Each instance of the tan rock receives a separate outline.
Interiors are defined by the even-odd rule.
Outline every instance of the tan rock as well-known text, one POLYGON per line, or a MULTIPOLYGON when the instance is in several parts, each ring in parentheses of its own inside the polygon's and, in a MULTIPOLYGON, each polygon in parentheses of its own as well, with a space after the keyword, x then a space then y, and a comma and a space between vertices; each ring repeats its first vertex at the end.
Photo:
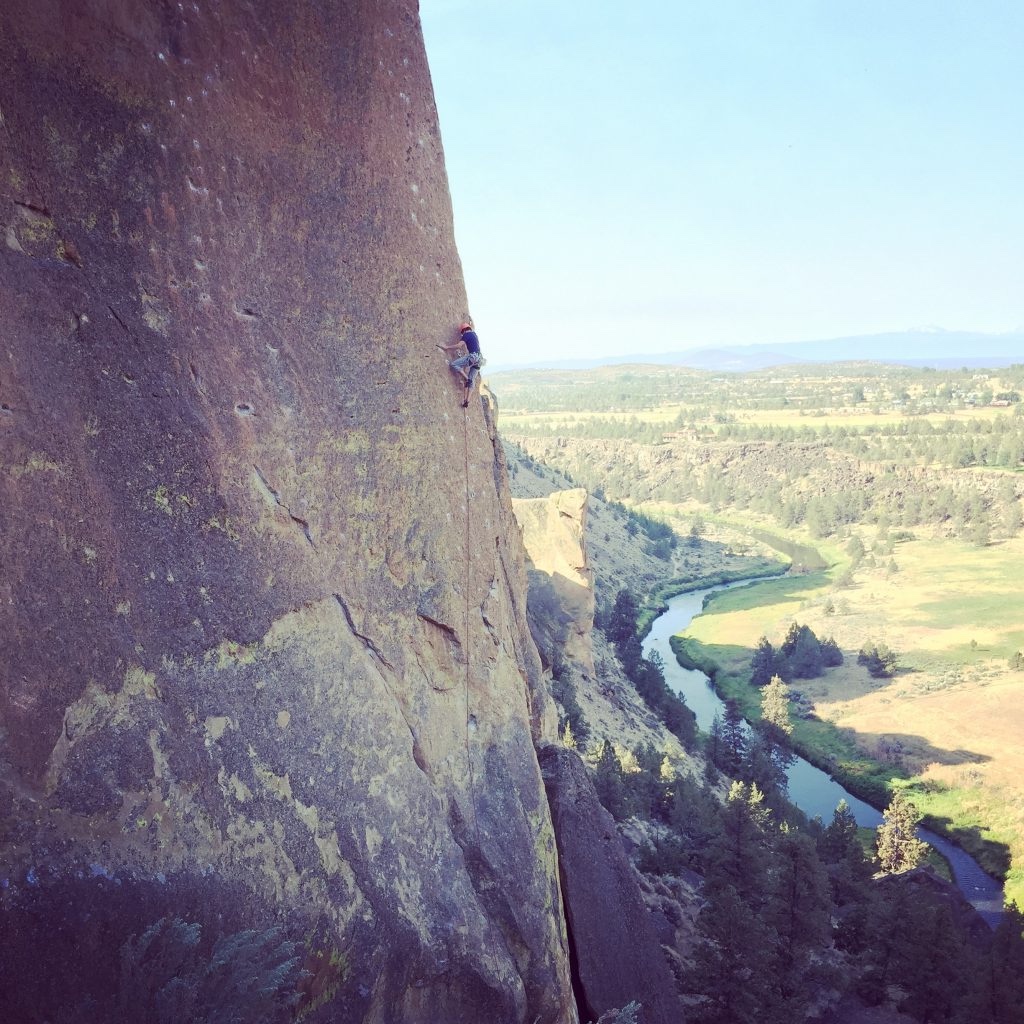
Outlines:
POLYGON ((526 550, 529 587, 528 616, 535 641, 546 664, 551 665, 557 661, 574 663, 587 675, 594 676, 594 661, 591 637, 595 607, 593 570, 588 565, 585 545, 587 505, 587 493, 583 488, 556 492, 545 498, 513 499, 513 509, 522 531, 526 550))

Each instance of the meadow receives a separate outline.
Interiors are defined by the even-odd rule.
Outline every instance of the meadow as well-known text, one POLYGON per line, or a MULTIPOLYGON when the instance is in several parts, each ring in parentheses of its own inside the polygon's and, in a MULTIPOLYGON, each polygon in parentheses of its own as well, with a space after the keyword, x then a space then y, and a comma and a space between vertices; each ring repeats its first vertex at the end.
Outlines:
POLYGON ((953 834, 992 872, 1006 877, 1008 897, 1024 903, 1024 796, 1021 786, 1024 770, 1024 671, 1010 667, 1013 653, 1024 648, 1024 592, 1015 582, 1024 559, 1024 543, 1020 539, 979 552, 960 544, 913 541, 897 545, 898 572, 878 566, 858 568, 844 587, 835 586, 849 565, 840 561, 827 571, 758 584, 716 595, 688 630, 682 649, 703 668, 714 673, 718 690, 739 700, 748 717, 757 718, 761 693, 749 684, 750 659, 761 635, 778 645, 792 621, 810 626, 819 637, 833 636, 844 653, 845 663, 815 680, 798 680, 792 686, 814 706, 814 718, 795 718, 795 740, 800 751, 875 804, 885 801, 887 786, 904 785, 935 828, 953 834), (899 669, 892 678, 874 679, 855 661, 860 646, 881 640, 898 653, 899 669))

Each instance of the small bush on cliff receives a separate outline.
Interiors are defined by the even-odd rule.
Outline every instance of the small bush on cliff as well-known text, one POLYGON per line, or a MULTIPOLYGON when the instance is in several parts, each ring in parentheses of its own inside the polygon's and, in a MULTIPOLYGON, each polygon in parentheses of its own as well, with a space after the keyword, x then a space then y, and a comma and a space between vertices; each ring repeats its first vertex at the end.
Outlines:
POLYGON ((291 1020, 299 995, 296 987, 301 975, 296 943, 283 939, 279 928, 264 931, 246 930, 219 939, 208 953, 202 952, 200 924, 189 924, 179 919, 161 918, 142 933, 127 940, 121 947, 118 1001, 121 1020, 144 1020, 162 1024, 232 1024, 237 1021, 259 1021, 266 1024, 291 1020))
POLYGON ((558 724, 559 735, 563 735, 568 725, 576 744, 585 749, 590 738, 590 728, 578 700, 576 687, 563 671, 555 673, 552 678, 551 693, 559 707, 558 724))
POLYGON ((634 1001, 621 1008, 608 1011, 600 1017, 596 1024, 640 1024, 640 1015, 643 1005, 634 1001))

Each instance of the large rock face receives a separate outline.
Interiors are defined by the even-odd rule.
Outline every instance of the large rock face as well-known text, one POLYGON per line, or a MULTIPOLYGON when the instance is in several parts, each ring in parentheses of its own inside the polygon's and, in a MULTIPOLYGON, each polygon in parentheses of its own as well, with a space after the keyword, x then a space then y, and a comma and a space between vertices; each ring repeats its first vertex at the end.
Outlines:
POLYGON ((299 994, 310 1019, 386 1021, 574 1020, 551 824, 533 746, 552 722, 525 620, 523 567, 494 436, 477 401, 466 412, 434 341, 447 340, 466 308, 429 77, 413 0, 276 4, 268 0, 149 5, 13 0, 0 9, 0 214, 5 243, 0 249, 0 676, 1 1003, 9 1020, 86 1018, 107 1012, 116 989, 164 999, 139 944, 119 979, 118 950, 165 916, 201 925, 200 961, 216 937, 281 925, 307 973, 299 994))
POLYGON ((589 677, 595 675, 592 636, 595 608, 594 575, 586 556, 585 533, 588 497, 583 488, 555 492, 546 498, 513 499, 514 514, 522 530, 526 552, 529 593, 528 615, 531 631, 546 665, 571 663, 589 677))

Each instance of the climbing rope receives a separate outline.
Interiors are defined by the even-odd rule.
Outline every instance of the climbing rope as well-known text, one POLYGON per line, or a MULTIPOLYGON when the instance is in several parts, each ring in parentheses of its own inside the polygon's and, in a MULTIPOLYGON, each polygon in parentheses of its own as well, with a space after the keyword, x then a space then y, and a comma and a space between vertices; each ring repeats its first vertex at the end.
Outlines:
POLYGON ((471 724, 470 699, 471 664, 470 615, 471 523, 470 508, 469 437, 468 433, 469 421, 468 400, 464 410, 464 467, 465 489, 465 519, 464 540, 465 562, 464 580, 465 600, 465 624, 464 635, 466 726, 465 740, 469 786, 469 795, 477 846, 480 847, 480 832, 475 800, 475 783, 470 741, 471 724))

